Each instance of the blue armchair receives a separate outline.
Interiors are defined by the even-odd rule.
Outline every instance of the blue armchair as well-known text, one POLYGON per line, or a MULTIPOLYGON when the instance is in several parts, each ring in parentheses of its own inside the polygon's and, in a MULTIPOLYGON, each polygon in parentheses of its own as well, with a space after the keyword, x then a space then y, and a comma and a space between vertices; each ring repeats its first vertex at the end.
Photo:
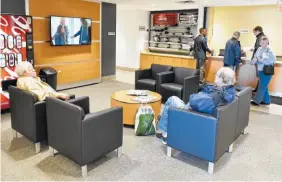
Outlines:
POLYGON ((238 97, 233 102, 227 105, 220 107, 216 109, 213 115, 209 115, 192 111, 191 110, 169 109, 168 120, 168 128, 167 135, 168 133, 167 144, 167 156, 171 157, 172 148, 198 157, 208 161, 209 163, 208 172, 213 175, 214 169, 214 165, 217 160, 224 154, 226 150, 232 152, 233 145, 235 132, 236 128, 237 114, 238 104, 238 97))

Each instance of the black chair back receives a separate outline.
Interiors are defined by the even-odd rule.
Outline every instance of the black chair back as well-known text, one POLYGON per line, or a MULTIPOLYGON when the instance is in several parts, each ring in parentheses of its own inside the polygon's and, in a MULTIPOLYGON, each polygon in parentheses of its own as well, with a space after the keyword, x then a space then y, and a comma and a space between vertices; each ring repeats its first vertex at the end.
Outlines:
POLYGON ((162 72, 171 71, 173 70, 173 67, 169 66, 162 65, 156 64, 152 64, 151 66, 152 72, 152 76, 154 80, 157 80, 157 74, 162 72))
POLYGON ((195 69, 186 68, 176 67, 174 69, 174 83, 181 85, 185 84, 184 83, 184 79, 187 77, 192 76, 199 75, 199 70, 195 69))

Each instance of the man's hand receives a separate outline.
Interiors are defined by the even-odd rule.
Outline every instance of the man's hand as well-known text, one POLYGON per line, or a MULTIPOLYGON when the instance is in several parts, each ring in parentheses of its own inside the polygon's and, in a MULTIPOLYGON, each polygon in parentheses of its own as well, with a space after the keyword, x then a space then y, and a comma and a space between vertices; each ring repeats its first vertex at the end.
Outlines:
POLYGON ((71 38, 74 38, 74 36, 71 36, 71 38))
POLYGON ((68 95, 63 95, 59 97, 64 100, 69 100, 70 96, 68 95))

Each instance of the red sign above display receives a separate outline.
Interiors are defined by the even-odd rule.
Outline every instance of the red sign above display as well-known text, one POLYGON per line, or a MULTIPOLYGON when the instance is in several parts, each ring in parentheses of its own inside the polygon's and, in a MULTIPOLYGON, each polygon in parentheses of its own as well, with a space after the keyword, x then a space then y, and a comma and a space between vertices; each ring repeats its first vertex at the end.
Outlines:
POLYGON ((153 17, 153 26, 158 26, 162 25, 169 26, 173 26, 177 24, 177 13, 162 13, 158 14, 154 14, 153 17))

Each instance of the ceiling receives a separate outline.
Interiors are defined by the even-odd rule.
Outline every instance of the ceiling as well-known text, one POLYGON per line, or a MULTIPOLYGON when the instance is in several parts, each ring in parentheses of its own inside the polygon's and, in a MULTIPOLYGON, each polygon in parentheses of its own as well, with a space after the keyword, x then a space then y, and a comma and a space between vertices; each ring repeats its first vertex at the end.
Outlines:
POLYGON ((155 11, 158 10, 168 10, 189 9, 197 9, 200 5, 203 6, 209 7, 218 6, 241 6, 260 5, 277 4, 277 0, 191 0, 195 2, 183 4, 178 2, 182 1, 186 1, 184 0, 86 0, 84 1, 102 2, 106 2, 111 3, 118 4, 118 7, 122 9, 141 10, 155 11))

